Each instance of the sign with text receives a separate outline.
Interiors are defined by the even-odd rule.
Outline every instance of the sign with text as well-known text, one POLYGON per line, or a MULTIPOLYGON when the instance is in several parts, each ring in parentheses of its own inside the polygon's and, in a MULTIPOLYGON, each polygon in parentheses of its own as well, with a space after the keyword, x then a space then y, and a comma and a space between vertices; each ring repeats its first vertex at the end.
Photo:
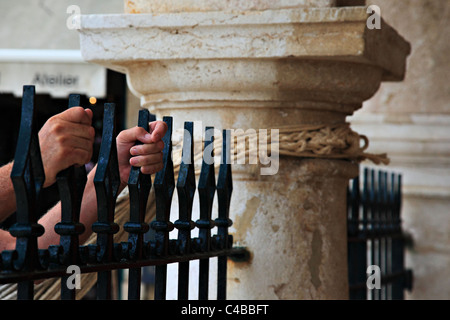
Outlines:
POLYGON ((35 85, 37 94, 49 94, 56 98, 63 98, 72 93, 82 94, 99 98, 104 98, 106 95, 106 69, 103 67, 86 63, 58 63, 10 62, 0 62, 0 94, 11 93, 19 97, 22 95, 22 91, 23 85, 35 85))

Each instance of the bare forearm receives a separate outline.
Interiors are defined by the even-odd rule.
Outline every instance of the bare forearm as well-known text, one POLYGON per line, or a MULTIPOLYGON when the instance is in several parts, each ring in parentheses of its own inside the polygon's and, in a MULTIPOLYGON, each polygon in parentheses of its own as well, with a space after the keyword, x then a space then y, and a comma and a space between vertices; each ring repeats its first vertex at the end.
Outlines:
POLYGON ((0 168, 0 222, 5 220, 11 214, 16 211, 16 200, 13 185, 10 176, 13 164, 12 162, 7 164, 0 168))
MULTIPOLYGON (((81 208, 80 221, 85 227, 85 231, 79 238, 81 244, 87 240, 92 233, 91 226, 97 219, 97 210, 95 189, 93 181, 96 167, 89 174, 84 193, 81 208)), ((45 229, 45 232, 43 236, 39 238, 38 242, 39 248, 46 248, 50 245, 59 244, 60 236, 55 232, 54 227, 57 223, 61 221, 61 202, 60 202, 51 209, 39 220, 39 224, 43 225, 45 229)))
POLYGON ((97 220, 97 200, 95 188, 94 183, 94 178, 97 167, 96 165, 89 174, 88 179, 85 190, 81 207, 80 221, 85 227, 85 233, 81 234, 79 239, 81 244, 85 243, 88 239, 92 233, 91 225, 97 220))
POLYGON ((7 231, 0 229, 0 252, 4 250, 13 250, 15 247, 16 242, 16 238, 15 238, 7 231))

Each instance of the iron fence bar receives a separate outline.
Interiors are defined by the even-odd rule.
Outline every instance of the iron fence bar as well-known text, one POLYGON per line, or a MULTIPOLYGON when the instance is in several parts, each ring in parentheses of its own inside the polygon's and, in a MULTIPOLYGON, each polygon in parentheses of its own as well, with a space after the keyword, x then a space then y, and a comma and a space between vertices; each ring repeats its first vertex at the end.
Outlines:
MULTIPOLYGON (((348 230, 349 236, 362 241, 348 242, 348 262, 349 281, 350 285, 364 281, 365 277, 367 262, 366 255, 367 257, 367 245, 364 239, 364 232, 360 227, 360 210, 361 204, 360 181, 359 176, 352 181, 352 185, 348 192, 348 206, 349 216, 348 223, 349 227, 348 230)), ((365 287, 350 291, 350 299, 359 300, 365 300, 367 297, 367 292, 365 287)))
MULTIPOLYGON (((403 235, 401 231, 401 226, 398 230, 396 227, 395 216, 395 212, 397 204, 396 192, 397 184, 397 175, 392 172, 390 182, 390 188, 388 193, 389 209, 388 216, 389 222, 389 226, 388 228, 391 235, 389 241, 389 273, 394 273, 393 264, 394 255, 393 246, 395 235, 399 237, 403 238, 403 235)), ((389 299, 393 300, 393 286, 390 282, 389 289, 389 299)))
MULTIPOLYGON (((16 237, 16 244, 15 253, 8 253, 2 258, 8 262, 10 269, 24 271, 24 272, 42 269, 39 259, 39 253, 37 240, 44 232, 44 228, 37 223, 38 217, 37 211, 40 194, 45 178, 40 149, 36 124, 35 91, 35 86, 24 86, 23 91, 21 121, 14 163, 11 173, 11 177, 16 196, 17 212, 17 223, 10 228, 10 232, 12 236, 16 237), (15 257, 12 261, 9 258, 15 257)), ((17 296, 18 300, 33 299, 34 285, 33 281, 24 281, 19 283, 17 296)))
MULTIPOLYGON (((175 187, 172 157, 172 139, 173 121, 172 117, 164 117, 163 121, 167 123, 168 129, 163 139, 164 144, 163 157, 163 161, 164 165, 163 169, 156 174, 154 185, 156 202, 156 219, 151 223, 151 227, 155 230, 155 251, 157 256, 168 256, 170 245, 169 236, 169 232, 174 229, 173 223, 169 221, 170 215, 171 203, 175 187)), ((155 267, 155 300, 162 300, 166 299, 166 291, 167 265, 160 265, 155 267)))
MULTIPOLYGON (((391 231, 389 228, 390 219, 389 221, 390 201, 389 197, 390 191, 389 176, 387 172, 384 172, 384 216, 385 248, 385 258, 384 262, 386 275, 391 273, 390 263, 391 265, 391 251, 390 247, 391 243, 391 231)), ((385 299, 390 299, 391 293, 391 287, 390 283, 385 286, 385 299)))
MULTIPOLYGON (((394 272, 392 263, 393 261, 393 252, 392 248, 394 239, 393 234, 397 233, 394 223, 394 213, 396 202, 395 196, 396 190, 396 176, 393 172, 390 177, 390 187, 387 194, 388 200, 388 215, 387 219, 388 229, 390 236, 388 240, 388 273, 392 274, 394 272)), ((388 286, 388 299, 392 300, 392 282, 388 286)), ((400 233, 398 234, 402 237, 404 236, 400 233)))
MULTIPOLYGON (((214 226, 214 221, 211 220, 211 215, 213 202, 216 189, 214 163, 213 145, 214 143, 214 128, 210 127, 205 127, 205 137, 203 158, 198 187, 200 204, 200 219, 197 220, 195 224, 199 228, 200 250, 204 252, 207 252, 211 250, 211 230, 214 226)), ((199 260, 199 300, 208 300, 209 284, 209 258, 199 260)))
MULTIPOLYGON (((397 238, 392 240, 392 272, 401 272, 404 268, 404 238, 397 238)), ((392 299, 397 300, 404 300, 404 292, 405 284, 404 279, 398 279, 392 283, 392 299)), ((395 222, 397 231, 401 223, 400 214, 400 210, 401 208, 399 204, 395 209, 395 217, 397 218, 395 222)), ((402 185, 401 176, 399 176, 398 181, 396 193, 394 197, 397 198, 397 201, 400 200, 401 194, 401 189, 402 185)))
MULTIPOLYGON (((131 167, 128 184, 130 203, 130 221, 124 224, 124 230, 129 233, 128 246, 126 246, 129 250, 128 256, 132 261, 141 259, 143 255, 144 239, 144 235, 149 229, 149 225, 144 221, 148 199, 152 184, 150 175, 142 173, 139 167, 131 167)), ((140 300, 141 276, 141 268, 129 268, 128 300, 140 300)), ((149 130, 150 114, 148 110, 144 109, 139 111, 138 126, 144 129, 148 132, 149 130)), ((138 141, 136 145, 143 144, 138 141)))
MULTIPOLYGON (((179 207, 179 219, 174 224, 178 231, 178 245, 180 254, 187 254, 191 252, 191 230, 196 226, 192 220, 192 208, 196 187, 194 161, 193 128, 193 122, 185 122, 182 155, 182 160, 180 165, 179 174, 177 182, 177 188, 179 207)), ((189 292, 189 261, 184 262, 180 262, 178 266, 178 300, 187 300, 189 292)))
MULTIPOLYGON (((379 235, 380 233, 379 242, 378 260, 382 276, 386 275, 386 266, 385 262, 386 256, 386 235, 384 226, 385 222, 384 220, 385 210, 385 176, 384 172, 380 170, 378 173, 378 225, 379 235)), ((380 299, 383 299, 385 294, 385 286, 383 286, 379 292, 380 299)))
POLYGON ((404 259, 405 241, 401 226, 400 212, 401 206, 401 176, 393 173, 389 176, 387 172, 379 171, 376 175, 374 170, 370 170, 366 168, 364 172, 361 200, 357 200, 356 191, 358 178, 353 181, 351 191, 349 186, 348 208, 349 212, 348 222, 349 270, 350 299, 363 299, 362 291, 368 293, 367 298, 376 300, 383 299, 404 299, 404 289, 412 289, 412 271, 405 269, 404 259), (381 271, 381 282, 382 286, 380 290, 367 290, 365 269, 356 270, 360 263, 362 268, 365 262, 365 267, 372 265, 378 265, 381 271), (356 233, 354 218, 356 214, 356 206, 362 210, 362 222, 356 233), (361 247, 360 251, 356 250, 357 245, 361 247), (368 252, 367 259, 364 251, 368 252))
MULTIPOLYGON (((218 205, 218 218, 214 221, 218 229, 217 234, 217 242, 219 247, 225 249, 230 249, 232 242, 232 237, 229 236, 228 229, 232 224, 232 222, 229 218, 229 212, 232 192, 233 188, 231 166, 231 132, 228 130, 223 130, 222 160, 220 165, 217 185, 218 205)), ((227 291, 227 256, 219 256, 218 259, 217 300, 225 300, 227 291)))
MULTIPOLYGON (((114 221, 115 205, 120 185, 120 179, 118 167, 117 152, 115 137, 115 104, 111 103, 105 103, 104 112, 102 140, 96 172, 94 178, 94 184, 97 197, 98 221, 92 225, 92 229, 97 235, 97 245, 98 249, 97 256, 97 261, 104 263, 114 261, 114 242, 113 235, 119 231, 119 227, 114 221)), ((97 289, 97 298, 103 300, 111 299, 111 270, 98 272, 97 289)))
POLYGON ((362 224, 361 235, 365 237, 369 235, 369 218, 370 198, 369 187, 368 180, 369 182, 368 174, 369 176, 369 171, 366 167, 363 172, 363 182, 361 199, 362 205, 362 224))
MULTIPOLYGON (((375 170, 370 170, 370 210, 371 218, 370 216, 371 224, 371 228, 370 232, 371 236, 371 265, 379 265, 378 257, 379 245, 379 239, 378 216, 378 212, 377 203, 378 195, 376 187, 376 179, 375 170)), ((377 290, 370 291, 372 300, 379 300, 379 295, 377 290)))
POLYGON ((348 192, 347 195, 349 212, 348 213, 348 234, 354 236, 358 236, 360 230, 359 225, 360 221, 359 216, 360 211, 359 209, 361 200, 360 195, 360 180, 357 176, 352 182, 352 186, 348 188, 348 192))
MULTIPOLYGON (((371 240, 372 234, 371 211, 372 202, 371 191, 369 183, 369 172, 368 168, 365 168, 363 174, 363 190, 361 198, 362 204, 362 229, 359 239, 367 239, 360 246, 360 252, 357 254, 363 259, 365 264, 363 268, 367 268, 370 258, 368 251, 371 253, 374 241, 371 240), (370 246, 370 252, 369 249, 369 244, 370 246), (364 250, 364 253, 361 251, 364 250)), ((367 286, 365 286, 363 291, 362 289, 358 295, 358 299, 368 299, 369 294, 367 290, 367 286), (364 294, 361 292, 364 291, 364 294)), ((365 271, 359 270, 360 274, 359 279, 360 282, 366 274, 365 271)))
MULTIPOLYGON (((60 235, 60 247, 53 251, 58 256, 53 259, 66 266, 73 265, 79 265, 81 261, 79 250, 79 235, 83 233, 85 229, 84 225, 79 222, 81 204, 84 190, 87 180, 87 174, 84 166, 77 167, 73 166, 57 174, 57 182, 61 203, 61 221, 55 225, 55 232, 60 235)), ((67 285, 67 281, 70 276, 64 276, 61 280, 61 300, 74 300, 76 296, 76 292, 75 288, 69 289, 67 285)), ((80 95, 70 95, 68 108, 72 108, 80 105, 80 95)))

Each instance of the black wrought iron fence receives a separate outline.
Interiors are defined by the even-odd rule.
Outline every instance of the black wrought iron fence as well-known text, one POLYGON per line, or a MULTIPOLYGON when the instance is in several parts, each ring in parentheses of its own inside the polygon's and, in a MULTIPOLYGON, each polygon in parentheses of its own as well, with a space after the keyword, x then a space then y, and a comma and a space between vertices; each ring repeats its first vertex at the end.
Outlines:
POLYGON ((402 221, 401 217, 402 177, 396 174, 365 168, 362 177, 357 177, 352 181, 348 191, 348 254, 350 299, 359 300, 371 299, 376 300, 395 300, 404 299, 404 291, 412 289, 412 271, 405 269, 405 236, 402 230, 402 221))
MULTIPOLYGON (((128 234, 128 242, 114 243, 114 235, 122 227, 115 223, 115 206, 120 183, 115 136, 115 104, 105 103, 102 142, 94 182, 97 198, 98 219, 91 228, 97 235, 97 244, 80 245, 78 237, 86 228, 80 221, 81 200, 87 179, 84 167, 72 167, 60 173, 57 178, 62 208, 61 220, 55 227, 56 233, 60 235, 60 244, 44 249, 38 248, 38 238, 43 235, 44 229, 38 222, 36 211, 39 201, 39 196, 45 179, 38 139, 35 117, 36 108, 34 103, 35 87, 25 85, 23 93, 22 116, 18 143, 11 176, 17 200, 17 223, 10 228, 10 234, 16 238, 16 249, 0 252, 0 284, 17 283, 17 299, 34 299, 34 281, 42 279, 61 278, 61 299, 75 299, 75 288, 68 288, 67 283, 69 266, 78 266, 81 273, 97 273, 97 298, 102 299, 111 299, 111 270, 129 269, 128 299, 140 299, 141 268, 145 266, 156 266, 155 299, 166 299, 167 265, 171 263, 179 263, 178 299, 188 299, 189 261, 200 260, 199 299, 208 299, 209 263, 210 257, 218 257, 217 280, 217 299, 226 299, 227 258, 231 256, 238 257, 246 253, 244 249, 233 247, 232 236, 227 232, 232 223, 229 217, 229 212, 232 189, 232 175, 229 155, 230 135, 223 131, 222 159, 216 184, 214 163, 203 161, 198 186, 196 186, 193 157, 193 123, 186 121, 182 160, 176 184, 172 159, 172 117, 163 117, 169 128, 164 138, 164 168, 153 177, 144 174, 137 168, 131 168, 128 184, 130 203, 129 221, 122 226, 128 234), (155 189, 156 217, 150 224, 145 223, 146 206, 151 188, 155 189), (171 223, 171 204, 175 188, 177 189, 179 208, 179 219, 171 223), (195 223, 192 219, 193 198, 197 189, 199 193, 200 217, 195 223), (213 198, 217 192, 218 217, 212 221, 213 198), (155 241, 144 241, 144 235, 151 227, 155 232, 155 241), (171 239, 169 234, 174 228, 178 229, 178 239, 171 239), (194 228, 199 228, 199 237, 190 237, 194 228)), ((143 109, 139 115, 139 126, 148 130, 148 123, 155 117, 143 109)), ((78 106, 81 98, 72 94, 69 99, 69 107, 78 106)), ((214 142, 211 135, 205 142, 206 146, 214 142)))

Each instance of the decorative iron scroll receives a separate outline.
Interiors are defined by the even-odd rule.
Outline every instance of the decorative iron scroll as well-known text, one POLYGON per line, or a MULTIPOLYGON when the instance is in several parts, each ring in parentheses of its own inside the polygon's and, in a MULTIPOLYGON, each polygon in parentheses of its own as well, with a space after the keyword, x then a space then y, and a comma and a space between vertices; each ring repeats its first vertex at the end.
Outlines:
MULTIPOLYGON (((233 240, 227 229, 233 224, 229 218, 229 209, 232 190, 231 163, 224 160, 230 159, 229 135, 224 130, 223 152, 216 186, 214 164, 204 163, 197 188, 193 163, 193 123, 186 122, 182 162, 180 166, 176 185, 172 155, 172 117, 163 117, 169 129, 163 139, 164 145, 163 156, 164 168, 155 175, 153 185, 151 176, 143 174, 139 168, 131 167, 128 183, 129 199, 129 220, 121 226, 115 222, 115 208, 120 182, 115 135, 115 104, 105 103, 102 142, 94 182, 97 199, 97 220, 91 227, 96 236, 96 243, 80 245, 77 237, 86 229, 80 222, 80 211, 82 198, 87 179, 85 167, 71 167, 59 173, 57 179, 61 200, 61 220, 55 227, 56 233, 60 235, 60 244, 44 249, 38 249, 37 239, 44 234, 44 228, 37 224, 36 208, 39 202, 39 194, 45 179, 35 121, 34 86, 24 86, 22 118, 15 160, 11 175, 17 199, 17 222, 9 231, 17 239, 16 249, 2 252, 0 257, 0 284, 17 283, 17 299, 33 299, 34 280, 61 278, 61 299, 76 299, 76 290, 67 288, 67 267, 76 264, 84 274, 97 273, 97 299, 111 299, 111 270, 129 269, 128 299, 140 299, 141 268, 145 266, 156 266, 155 299, 166 299, 167 263, 179 263, 179 299, 193 298, 188 296, 189 272, 189 261, 200 260, 202 265, 199 278, 199 299, 208 299, 207 284, 209 280, 209 258, 218 256, 218 299, 226 299, 226 287, 227 257, 245 255, 245 249, 232 247, 233 240), (147 203, 153 187, 156 201, 156 218, 150 223, 146 223, 147 203), (192 222, 193 199, 196 189, 200 190, 200 220, 192 222), (176 186, 180 208, 178 220, 171 222, 171 203, 176 186), (212 204, 216 190, 218 195, 218 218, 212 221, 212 204), (128 241, 114 242, 114 235, 122 229, 128 233, 128 241), (151 227, 155 232, 155 241, 145 241, 144 235, 151 227), (178 231, 178 239, 170 239, 170 233, 175 227, 178 231), (191 235, 195 228, 199 228, 199 237, 194 239, 191 235), (212 236, 212 230, 217 226, 217 234, 212 236)), ((150 122, 156 118, 147 111, 143 109, 139 114, 138 125, 148 131, 150 122)), ((80 105, 80 96, 72 94, 69 98, 69 107, 80 105)), ((211 134, 205 145, 214 143, 211 134)))

